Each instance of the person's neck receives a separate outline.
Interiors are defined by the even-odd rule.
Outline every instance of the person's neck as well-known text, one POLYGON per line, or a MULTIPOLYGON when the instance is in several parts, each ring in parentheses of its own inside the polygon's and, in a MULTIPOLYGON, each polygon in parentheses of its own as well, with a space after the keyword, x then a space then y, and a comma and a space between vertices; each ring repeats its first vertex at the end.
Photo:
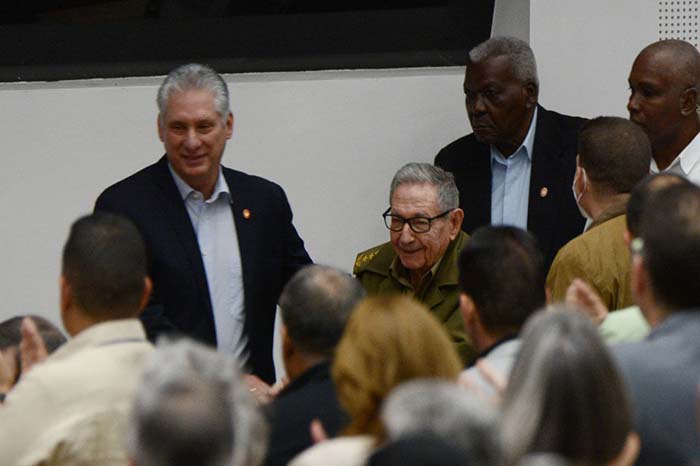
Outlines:
POLYGON ((589 206, 584 206, 587 210, 588 213, 592 218, 594 222, 600 220, 601 216, 607 212, 613 207, 625 204, 629 198, 629 193, 617 193, 610 195, 596 195, 592 196, 592 200, 589 206))
POLYGON ((320 364, 328 361, 328 358, 324 356, 308 354, 296 353, 295 355, 285 362, 285 367, 289 380, 295 380, 312 368, 320 364))
POLYGON ((96 325, 111 321, 125 319, 138 316, 139 312, 135 311, 134 313, 120 312, 114 314, 116 315, 125 316, 116 318, 111 316, 104 316, 101 314, 93 314, 89 312, 81 310, 74 310, 68 323, 64 321, 64 326, 71 337, 74 337, 86 330, 96 325))
POLYGON ((662 171, 669 167, 678 156, 690 143, 700 131, 700 122, 696 118, 692 124, 688 124, 680 130, 678 136, 672 141, 663 141, 658 143, 653 146, 653 157, 659 170, 662 171))

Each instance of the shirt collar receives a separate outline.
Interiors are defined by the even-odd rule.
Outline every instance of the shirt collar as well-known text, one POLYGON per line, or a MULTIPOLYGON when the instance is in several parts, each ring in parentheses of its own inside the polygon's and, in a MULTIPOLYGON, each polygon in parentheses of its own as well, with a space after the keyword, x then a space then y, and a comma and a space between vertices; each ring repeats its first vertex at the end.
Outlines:
MULTIPOLYGON (((679 165, 683 174, 687 177, 693 168, 700 160, 700 134, 699 132, 671 163, 664 171, 669 171, 677 165, 679 165)), ((651 164, 651 173, 659 173, 659 170, 655 160, 652 157, 651 164)))
MULTIPOLYGON (((533 152, 538 112, 538 108, 536 106, 532 116, 531 123, 527 134, 521 145, 518 148, 512 155, 516 155, 523 150, 530 161, 531 161, 533 152)), ((495 160, 503 164, 507 163, 506 159, 494 144, 490 145, 492 162, 495 160)))
MULTIPOLYGON (((231 197, 229 187, 224 176, 221 166, 219 166, 219 171, 216 184, 211 197, 205 201, 209 202, 213 202, 219 198, 222 194, 230 199, 231 197)), ((171 174, 182 199, 185 200, 193 193, 199 193, 195 189, 188 185, 175 171, 168 160, 168 168, 171 174)))

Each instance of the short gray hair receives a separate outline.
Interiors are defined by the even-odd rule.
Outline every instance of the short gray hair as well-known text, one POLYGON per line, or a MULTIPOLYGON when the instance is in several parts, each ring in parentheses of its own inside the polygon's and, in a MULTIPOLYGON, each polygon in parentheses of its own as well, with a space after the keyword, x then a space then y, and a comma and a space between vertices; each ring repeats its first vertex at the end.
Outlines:
POLYGON ((266 450, 267 428, 248 391, 235 359, 186 338, 174 342, 161 339, 156 349, 147 357, 132 408, 128 445, 130 457, 140 466, 169 466, 191 464, 203 466, 257 466, 263 461, 266 450))
POLYGON ((470 50, 468 54, 468 65, 472 63, 478 63, 499 56, 505 56, 509 57, 513 75, 519 80, 524 83, 532 83, 538 86, 539 84, 535 57, 531 48, 525 41, 512 37, 493 37, 479 44, 470 50))
POLYGON ((393 440, 414 434, 427 433, 434 434, 452 443, 470 453, 470 457, 475 459, 474 464, 489 464, 494 451, 494 429, 498 415, 491 406, 480 401, 467 391, 454 383, 435 379, 416 379, 399 385, 389 396, 382 407, 381 416, 389 439, 393 440))
POLYGON ((394 176, 391 183, 389 198, 390 205, 395 191, 400 185, 409 184, 428 184, 436 187, 438 194, 438 204, 440 209, 444 210, 455 209, 459 207, 459 192, 452 174, 438 167, 428 163, 419 163, 413 162, 405 165, 398 170, 394 176))
POLYGON ((230 111, 229 106, 229 94, 226 82, 223 79, 215 70, 205 65, 196 63, 191 63, 177 67, 169 73, 159 88, 157 95, 157 103, 160 113, 159 117, 162 122, 167 110, 169 98, 174 93, 179 93, 191 90, 206 90, 213 94, 215 106, 223 121, 225 121, 230 111))

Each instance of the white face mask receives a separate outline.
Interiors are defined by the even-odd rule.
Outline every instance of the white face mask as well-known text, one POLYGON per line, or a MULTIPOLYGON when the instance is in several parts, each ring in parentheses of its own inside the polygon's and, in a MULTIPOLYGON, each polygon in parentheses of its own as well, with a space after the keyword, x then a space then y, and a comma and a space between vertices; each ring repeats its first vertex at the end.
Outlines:
POLYGON ((572 192, 578 208, 582 216, 587 219, 586 228, 592 221, 592 219, 582 206, 580 204, 580 200, 586 188, 587 184, 587 179, 586 174, 584 169, 580 167, 577 167, 577 175, 579 170, 583 177, 583 183, 584 187, 582 191, 577 194, 576 189, 576 174, 572 184, 572 192))

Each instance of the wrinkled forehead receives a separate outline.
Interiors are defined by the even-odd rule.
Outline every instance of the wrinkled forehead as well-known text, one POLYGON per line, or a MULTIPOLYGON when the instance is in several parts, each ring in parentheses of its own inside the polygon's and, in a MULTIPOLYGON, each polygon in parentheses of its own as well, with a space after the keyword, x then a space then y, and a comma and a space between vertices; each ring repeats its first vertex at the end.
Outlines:
POLYGON ((404 216, 431 216, 436 214, 439 208, 438 197, 438 186, 428 183, 402 183, 396 187, 391 199, 391 209, 392 213, 404 216))

